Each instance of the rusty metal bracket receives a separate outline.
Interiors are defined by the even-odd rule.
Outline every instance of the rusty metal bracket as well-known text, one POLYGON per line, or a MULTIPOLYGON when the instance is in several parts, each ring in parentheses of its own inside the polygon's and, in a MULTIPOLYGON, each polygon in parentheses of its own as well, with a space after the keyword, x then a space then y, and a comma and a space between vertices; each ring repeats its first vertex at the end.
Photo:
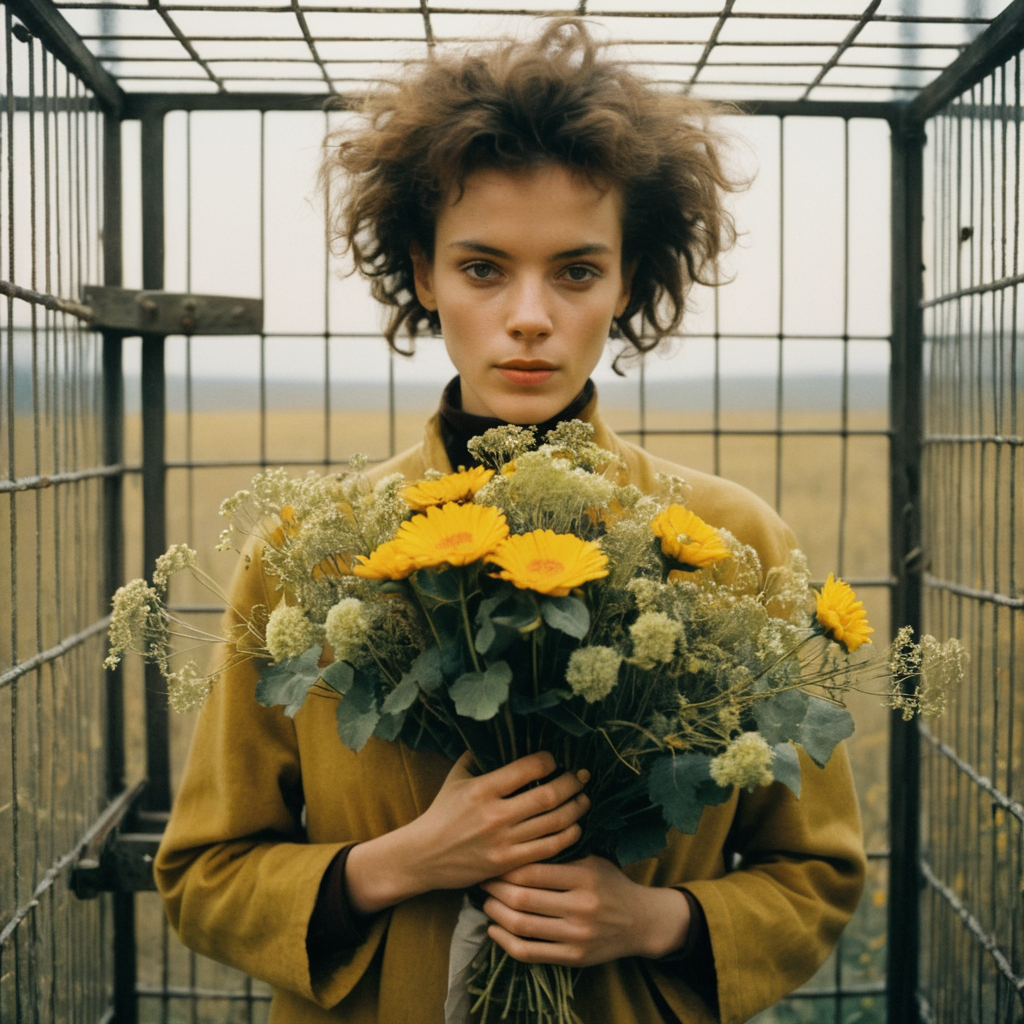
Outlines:
POLYGON ((95 330, 109 330, 131 335, 143 334, 158 335, 244 335, 261 334, 263 326, 263 302, 259 299, 236 297, 172 293, 154 290, 138 290, 113 287, 88 285, 83 288, 82 303, 91 310, 90 325, 95 330))
POLYGON ((147 784, 143 780, 124 792, 107 807, 102 824, 76 858, 71 871, 71 888, 80 899, 96 898, 101 892, 126 892, 149 891, 156 889, 151 870, 168 814, 141 811, 142 798, 147 784))

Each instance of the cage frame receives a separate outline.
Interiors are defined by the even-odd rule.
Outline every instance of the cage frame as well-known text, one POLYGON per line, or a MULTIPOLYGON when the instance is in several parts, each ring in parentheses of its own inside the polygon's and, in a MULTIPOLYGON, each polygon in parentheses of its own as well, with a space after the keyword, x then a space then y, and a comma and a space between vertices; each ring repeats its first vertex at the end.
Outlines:
MULTIPOLYGON (((739 105, 746 113, 781 117, 873 118, 886 120, 891 130, 891 381, 902 380, 903 386, 889 388, 891 622, 920 629, 927 568, 921 555, 924 350, 923 231, 925 125, 944 107, 1024 49, 1024 0, 1015 0, 939 76, 906 103, 820 100, 752 100, 739 105)), ((125 119, 141 122, 143 289, 160 291, 164 285, 164 116, 172 111, 227 110, 289 111, 322 109, 325 94, 257 92, 233 93, 125 93, 77 35, 51 0, 7 0, 7 9, 92 92, 103 118, 104 285, 122 285, 121 222, 122 163, 120 126, 125 119)), ((102 332, 103 478, 105 589, 111 593, 123 579, 121 506, 126 473, 142 475, 145 564, 150 564, 167 547, 164 335, 142 335, 142 465, 125 466, 122 332, 102 332)), ((890 889, 903 895, 888 906, 887 1020, 895 1023, 922 1019, 919 985, 922 874, 920 823, 921 734, 916 722, 904 723, 894 715, 890 736, 889 763, 890 889)), ((146 709, 147 784, 143 795, 142 818, 156 825, 170 808, 170 765, 167 709, 148 685, 146 709)), ((114 997, 109 1020, 132 1022, 137 1018, 133 893, 114 892, 114 997)), ((130 790, 126 778, 121 674, 116 670, 107 674, 106 769, 108 806, 95 824, 100 831, 124 811, 130 790)), ((33 659, 59 657, 63 646, 33 659)), ((336 110, 344 98, 331 97, 336 110)))

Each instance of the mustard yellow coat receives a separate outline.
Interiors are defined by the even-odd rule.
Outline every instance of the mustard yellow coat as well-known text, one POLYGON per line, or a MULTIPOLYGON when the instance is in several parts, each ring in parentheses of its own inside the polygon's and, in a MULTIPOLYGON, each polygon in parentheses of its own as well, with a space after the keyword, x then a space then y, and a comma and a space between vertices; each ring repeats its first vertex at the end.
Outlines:
MULTIPOLYGON (((333 702, 309 699, 293 720, 253 699, 260 666, 250 662, 222 674, 200 715, 185 774, 154 868, 171 923, 187 947, 267 981, 274 989, 271 1024, 345 1021, 351 1024, 442 1024, 450 937, 460 906, 462 892, 437 891, 414 898, 376 916, 365 942, 332 969, 312 974, 304 940, 322 876, 339 848, 399 828, 427 809, 451 765, 443 758, 372 738, 358 755, 345 748, 337 736, 333 702)), ((637 882, 660 886, 684 884, 697 897, 706 914, 716 967, 721 1021, 742 1022, 806 981, 827 956, 859 900, 865 871, 859 816, 845 749, 838 748, 823 771, 802 754, 802 797, 777 783, 705 810, 694 837, 671 832, 668 850, 627 870, 637 882)), ((783 563, 795 541, 769 506, 736 484, 659 460, 613 435, 591 405, 581 417, 595 423, 597 443, 622 457, 625 478, 647 492, 656 488, 656 472, 681 474, 692 487, 691 508, 706 521, 724 527, 757 550, 765 567, 783 563)), ((576 1007, 585 1024, 661 1024, 650 990, 654 985, 682 1021, 703 1024, 717 1019, 668 963, 626 959, 584 970, 576 986, 576 1007)), ((427 469, 450 470, 435 416, 427 425, 424 442, 373 471, 374 478, 398 471, 415 480, 427 469)), ((243 610, 255 603, 274 604, 273 585, 254 562, 236 577, 234 605, 243 610)))

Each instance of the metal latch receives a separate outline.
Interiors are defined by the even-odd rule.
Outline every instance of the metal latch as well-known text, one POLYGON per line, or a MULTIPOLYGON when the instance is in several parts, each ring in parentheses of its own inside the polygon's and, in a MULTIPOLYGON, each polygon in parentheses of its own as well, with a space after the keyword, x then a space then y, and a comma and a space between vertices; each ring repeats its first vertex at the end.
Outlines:
POLYGON ((261 333, 263 328, 263 303, 261 299, 179 293, 88 285, 83 288, 82 303, 91 310, 90 326, 97 330, 110 330, 130 334, 179 335, 248 335, 261 333))
POLYGON ((126 790, 108 805, 96 830, 75 859, 71 874, 71 887, 78 897, 84 899, 94 898, 102 892, 129 892, 154 890, 153 863, 168 816, 166 812, 147 812, 138 806, 147 785, 144 781, 126 790))

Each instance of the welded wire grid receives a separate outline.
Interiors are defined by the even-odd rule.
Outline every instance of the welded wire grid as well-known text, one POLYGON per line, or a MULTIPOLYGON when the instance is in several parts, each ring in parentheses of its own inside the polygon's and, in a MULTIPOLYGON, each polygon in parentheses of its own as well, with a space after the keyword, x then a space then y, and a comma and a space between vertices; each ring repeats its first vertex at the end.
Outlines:
MULTIPOLYGON (((98 341, 65 315, 10 298, 3 338, 3 424, 8 470, 3 556, 11 560, 12 623, 6 673, 0 677, 0 713, 11 717, 0 769, 0 826, 16 853, 8 922, 0 936, 0 994, 16 1019, 77 1019, 50 1007, 70 1005, 86 1019, 100 1018, 107 1001, 109 966, 84 959, 110 956, 108 903, 71 904, 66 891, 50 883, 103 805, 102 692, 77 681, 98 676, 105 596, 96 523, 102 465, 99 444, 98 341), (31 371, 20 372, 22 353, 30 353, 31 371)), ((813 465, 837 504, 836 523, 813 563, 842 573, 883 610, 891 583, 886 567, 855 546, 870 506, 884 501, 887 426, 855 415, 851 369, 863 347, 888 343, 887 328, 863 331, 850 324, 849 231, 861 217, 851 192, 850 139, 857 122, 838 120, 842 219, 832 243, 843 248, 842 322, 804 332, 788 321, 796 280, 783 268, 799 240, 786 237, 787 184, 800 169, 784 158, 799 118, 778 125, 778 302, 754 328, 738 329, 717 299, 683 351, 707 353, 713 368, 707 421, 664 422, 651 399, 659 367, 642 370, 631 413, 615 418, 617 428, 662 454, 745 481, 774 502, 803 536, 802 520, 821 519, 818 504, 790 488, 813 465), (788 354, 808 344, 839 355, 835 416, 824 427, 796 417, 788 354), (755 341, 775 352, 772 408, 760 419, 737 415, 724 368, 755 341), (761 453, 758 479, 743 479, 737 452, 761 453), (862 448, 881 473, 857 478, 853 454, 862 448)), ((402 60, 507 31, 510 19, 550 9, 537 3, 502 12, 488 5, 446 8, 397 1, 387 7, 74 4, 61 9, 126 90, 206 91, 214 101, 233 91, 357 92, 402 60), (355 17, 371 13, 381 30, 352 30, 355 17)), ((369 418, 345 385, 347 355, 376 332, 347 330, 325 256, 318 328, 278 321, 259 339, 235 340, 248 426, 246 444, 211 450, 232 437, 203 415, 203 357, 224 339, 170 339, 167 356, 181 368, 169 381, 167 472, 170 536, 209 551, 215 502, 260 465, 335 467, 356 446, 380 458, 413 440, 405 412, 415 405, 415 373, 381 348, 379 383, 385 411, 369 444, 351 442, 351 423, 369 418), (274 378, 297 345, 320 346, 323 364, 315 407, 303 420, 274 378)), ((725 98, 884 100, 908 95, 937 74, 1004 4, 976 4, 969 15, 908 14, 897 4, 835 4, 828 16, 736 1, 703 13, 592 3, 576 7, 606 26, 614 45, 667 84, 725 98), (795 32, 770 49, 763 26, 783 19, 795 32)), ((99 136, 84 88, 52 59, 13 36, 8 15, 3 195, 14 240, 1 278, 41 293, 75 298, 79 285, 99 280, 98 229, 99 136), (36 75, 16 90, 21 46, 33 55, 36 75), (34 262, 21 253, 26 238, 45 239, 34 262), (23 175, 14 153, 30 153, 36 173, 23 175), (32 90, 51 104, 28 118, 32 90)), ((184 951, 170 938, 155 896, 139 897, 139 992, 143 1019, 264 1019, 266 989, 184 951)), ((771 1012, 765 1020, 882 1020, 885 881, 884 838, 875 841, 869 896, 840 948, 803 996, 771 1012)), ((298 116, 253 113, 259 154, 257 291, 281 310, 303 306, 265 267, 279 194, 268 179, 268 130, 298 116)), ((196 200, 208 186, 192 174, 203 148, 193 144, 193 114, 167 118, 183 140, 184 171, 183 207, 167 216, 168 231, 186 225, 185 266, 168 273, 167 288, 217 291, 194 269, 196 200)), ((176 592, 182 609, 217 622, 207 594, 176 592)), ((188 723, 172 735, 172 775, 181 768, 188 723)), ((1010 845, 1020 877, 1019 818, 1009 808, 1010 845)), ((969 873, 967 845, 976 833, 956 839, 961 868, 969 873)), ((932 886, 946 901, 962 882, 932 886)), ((885 552, 885 527, 866 546, 885 552)), ((881 232, 879 258, 884 263, 887 234, 881 232)))
MULTIPOLYGON (((108 799, 106 716, 102 663, 107 596, 104 592, 103 487, 111 468, 104 466, 101 416, 101 342, 76 317, 18 298, 9 289, 0 302, 0 570, 6 609, 0 633, 0 966, 0 1019, 7 1021, 99 1021, 109 1006, 112 973, 111 906, 109 898, 80 903, 68 887, 70 863, 89 837, 108 799)), ((5 7, 0 56, 0 218, 4 242, 0 256, 0 280, 42 295, 79 295, 79 286, 101 274, 101 117, 84 85, 13 21, 5 7)))
MULTIPOLYGON (((774 503, 805 540, 816 569, 843 573, 867 600, 877 625, 886 622, 889 587, 886 511, 888 432, 885 386, 888 343, 886 122, 757 118, 764 192, 757 202, 769 209, 773 244, 764 261, 778 269, 770 301, 751 318, 742 297, 730 300, 728 291, 701 296, 703 308, 672 360, 653 359, 616 386, 606 368, 600 387, 605 414, 623 435, 679 462, 740 480, 774 503), (830 169, 819 237, 806 238, 794 211, 822 166, 830 169), (770 397, 751 408, 742 369, 754 349, 770 351, 770 370, 756 385, 770 397), (809 352, 820 363, 815 410, 806 412, 799 374, 809 352), (878 238, 871 266, 851 266, 852 233, 861 230, 878 238), (809 295, 824 286, 835 299, 822 322, 807 322, 809 295), (800 280, 798 257, 835 266, 834 280, 800 280), (870 324, 859 314, 872 292, 882 294, 883 319, 870 324), (800 157, 813 142, 819 160, 813 167, 800 157), (856 207, 873 199, 878 207, 869 215, 856 207), (864 381, 877 390, 865 406, 864 381)), ((387 351, 373 325, 352 330, 358 280, 339 281, 317 216, 292 225, 279 208, 303 180, 288 182, 274 154, 301 150, 345 114, 182 112, 169 114, 165 122, 167 257, 165 286, 170 290, 217 290, 225 267, 243 275, 236 289, 264 298, 266 333, 251 339, 168 338, 167 347, 168 538, 210 553, 221 525, 214 512, 220 500, 261 468, 283 465, 293 471, 340 469, 355 449, 378 461, 417 441, 440 392, 441 343, 427 339, 412 363, 387 351), (288 274, 279 253, 319 251, 314 267, 288 274), (214 208, 232 210, 230 226, 207 216, 214 208), (225 377, 225 349, 232 367, 225 377)), ((883 1019, 886 891, 885 760, 876 750, 885 728, 874 701, 865 705, 864 731, 878 730, 862 754, 860 781, 870 820, 871 867, 868 897, 841 946, 806 990, 765 1017, 765 1021, 883 1019)), ((144 1019, 167 1021, 186 1011, 197 1019, 263 1019, 267 989, 177 946, 154 895, 139 895, 139 986, 144 1019)), ((171 594, 179 612, 216 631, 218 610, 210 595, 185 583, 171 594)), ((180 773, 192 722, 175 717, 171 722, 170 777, 180 773)), ((208 556, 204 564, 226 584, 234 565, 227 556, 208 556)))
POLYGON ((751 0, 681 3, 676 0, 585 0, 560 4, 545 0, 440 4, 425 0, 394 0, 372 4, 291 1, 260 4, 177 2, 128 3, 87 0, 57 5, 126 91, 219 93, 253 91, 358 94, 406 61, 522 30, 527 15, 586 14, 613 56, 620 56, 668 88, 682 88, 717 99, 851 100, 874 101, 906 98, 933 79, 1005 4, 999 0, 915 3, 904 0, 830 0, 829 4, 751 0))
POLYGON ((1020 334, 1021 124, 1021 60, 1018 56, 954 101, 929 123, 926 174, 930 236, 926 241, 926 427, 923 484, 929 499, 924 527, 929 566, 925 580, 925 627, 939 634, 962 636, 971 654, 968 683, 948 715, 923 732, 922 793, 924 816, 921 863, 925 881, 921 997, 926 1019, 938 1021, 1018 1022, 1024 1018, 1024 913, 1020 885, 1024 863, 1024 737, 1020 657, 1024 649, 1024 602, 1019 575, 1024 564, 1022 396, 1024 357, 1020 334))

